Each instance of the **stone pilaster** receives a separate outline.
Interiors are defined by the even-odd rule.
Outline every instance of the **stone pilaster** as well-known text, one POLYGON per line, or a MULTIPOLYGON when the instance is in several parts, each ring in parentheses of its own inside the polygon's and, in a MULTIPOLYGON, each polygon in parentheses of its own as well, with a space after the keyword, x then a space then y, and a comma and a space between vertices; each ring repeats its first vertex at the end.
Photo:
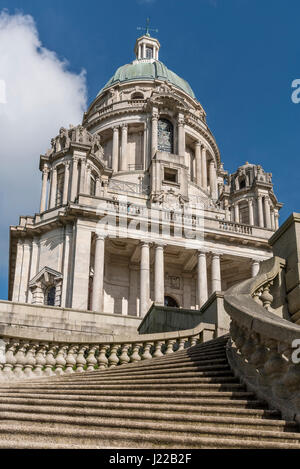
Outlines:
POLYGON ((250 197, 248 200, 249 222, 249 223, 252 227, 254 224, 254 216, 253 205, 253 201, 250 197))
POLYGON ((195 152, 196 170, 196 182, 199 186, 203 185, 201 183, 201 144, 198 140, 196 143, 195 141, 195 152))

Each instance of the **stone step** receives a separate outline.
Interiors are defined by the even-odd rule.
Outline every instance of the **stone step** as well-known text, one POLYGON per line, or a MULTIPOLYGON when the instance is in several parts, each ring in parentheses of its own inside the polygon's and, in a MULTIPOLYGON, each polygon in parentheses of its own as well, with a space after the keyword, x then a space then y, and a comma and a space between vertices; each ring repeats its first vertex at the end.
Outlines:
POLYGON ((162 411, 145 410, 145 408, 137 410, 115 409, 95 409, 60 406, 55 409, 50 405, 33 405, 7 404, 6 406, 0 405, 0 420, 26 420, 26 414, 30 413, 30 420, 39 421, 39 418, 52 422, 52 418, 61 423, 68 423, 68 418, 73 417, 72 423, 75 425, 89 425, 89 427, 97 425, 105 425, 109 426, 109 419, 120 420, 127 423, 130 428, 132 423, 137 423, 141 421, 166 423, 173 422, 174 426, 178 423, 182 425, 208 425, 244 428, 253 428, 263 430, 296 432, 299 426, 294 422, 288 422, 283 420, 273 419, 263 419, 255 417, 249 418, 248 415, 235 417, 220 415, 206 416, 204 415, 184 413, 179 414, 172 412, 169 408, 162 411))
MULTIPOLYGON (((142 378, 134 378, 134 385, 143 384, 147 385, 164 384, 178 384, 191 383, 191 377, 193 382, 193 383, 206 384, 239 384, 238 379, 232 376, 218 377, 202 377, 194 373, 192 373, 187 376, 172 378, 166 378, 164 375, 153 378, 146 376, 142 378)), ((74 376, 73 380, 56 380, 54 385, 51 381, 51 387, 55 386, 59 387, 64 384, 75 386, 80 386, 84 381, 85 385, 89 384, 92 386, 105 385, 132 385, 133 379, 128 377, 124 378, 116 378, 112 379, 104 378, 93 379, 91 378, 82 380, 79 376, 74 376)), ((38 386, 44 383, 40 381, 34 383, 38 386)))
POLYGON ((300 433, 296 433, 221 427, 196 425, 191 425, 187 428, 183 425, 159 424, 140 422, 128 428, 125 423, 119 425, 118 421, 110 420, 108 428, 99 427, 95 429, 87 428, 83 426, 74 426, 70 417, 69 424, 60 425, 52 421, 51 425, 45 425, 45 422, 30 422, 8 421, 0 423, 1 440, 9 440, 12 434, 15 440, 30 441, 50 441, 54 443, 64 443, 82 445, 96 445, 100 447, 118 447, 123 448, 134 443, 136 448, 143 448, 150 444, 155 448, 201 448, 201 439, 224 439, 223 446, 219 445, 218 447, 226 447, 226 443, 230 446, 230 440, 236 441, 236 447, 242 442, 249 442, 260 441, 260 447, 267 447, 265 443, 276 443, 277 447, 283 443, 289 443, 295 448, 299 448, 300 433))
MULTIPOLYGON (((61 394, 93 396, 127 396, 152 397, 158 394, 157 390, 129 389, 105 389, 105 394, 103 390, 80 389, 71 389, 67 388, 59 389, 55 388, 51 390, 47 388, 41 389, 35 389, 34 395, 37 397, 41 395, 47 395, 54 392, 57 396, 61 394)), ((245 391, 221 391, 215 390, 199 391, 197 387, 192 390, 186 390, 186 386, 181 389, 171 390, 166 389, 159 390, 159 396, 168 398, 170 399, 174 397, 188 397, 192 398, 197 397, 220 398, 218 397, 233 399, 254 399, 255 397, 254 393, 245 391)), ((17 388, 6 390, 6 395, 10 395, 10 392, 16 394, 23 394, 21 393, 27 389, 17 388)))
MULTIPOLYGON (((97 372, 98 371, 85 372, 83 373, 75 372, 68 374, 64 374, 60 376, 56 376, 31 378, 27 381, 25 383, 29 382, 34 384, 47 382, 48 383, 59 383, 63 382, 68 383, 73 380, 84 380, 85 383, 95 381, 108 379, 111 381, 116 379, 121 380, 128 380, 132 381, 138 379, 142 379, 169 378, 178 377, 178 370, 174 369, 168 370, 155 370, 148 373, 141 371, 130 372, 130 370, 119 372, 115 372, 116 368, 110 368, 110 369, 97 372)), ((237 379, 229 368, 224 370, 198 372, 200 371, 180 370, 180 376, 193 378, 197 377, 201 378, 203 377, 210 378, 225 377, 237 379)), ((0 389, 10 387, 11 385, 15 386, 19 384, 24 384, 24 380, 18 381, 17 379, 9 381, 0 381, 0 389)), ((120 368, 126 367, 122 365, 120 368)))
POLYGON ((189 379, 183 380, 177 383, 160 383, 159 380, 152 384, 145 382, 141 384, 134 383, 122 384, 92 384, 88 385, 84 384, 67 384, 63 383, 59 384, 31 385, 22 385, 18 386, 18 389, 21 393, 23 390, 34 389, 36 393, 46 390, 54 390, 58 392, 62 390, 69 391, 95 391, 105 393, 108 391, 112 391, 121 392, 150 390, 154 392, 155 390, 160 391, 165 391, 170 390, 174 391, 178 390, 180 391, 186 389, 188 384, 189 390, 202 391, 200 390, 211 391, 220 390, 233 391, 245 391, 245 386, 239 383, 199 383, 195 382, 191 383, 189 379))
POLYGON ((154 404, 167 405, 194 406, 195 410, 199 405, 214 407, 222 406, 223 408, 230 407, 235 407, 239 409, 267 409, 267 404, 263 401, 254 399, 252 394, 250 399, 229 399, 220 397, 219 394, 211 397, 200 397, 193 395, 189 397, 179 396, 181 397, 173 396, 171 400, 169 394, 165 395, 165 397, 160 394, 159 396, 143 396, 106 395, 96 395, 87 396, 86 393, 80 395, 76 394, 69 394, 47 393, 43 394, 10 392, 12 393, 0 393, 0 399, 24 399, 31 401, 35 399, 45 402, 49 399, 55 399, 59 401, 63 404, 67 401, 87 403, 91 403, 97 405, 103 403, 130 403, 145 405, 152 405, 154 404))
POLYGON ((190 414, 198 416, 205 415, 254 418, 267 419, 280 419, 281 413, 275 410, 264 409, 244 407, 227 407, 224 405, 221 407, 215 407, 209 404, 205 406, 185 404, 179 404, 144 402, 139 403, 135 402, 130 402, 96 401, 66 400, 51 398, 53 399, 42 399, 17 397, 9 398, 0 397, 0 411, 23 409, 23 411, 30 411, 39 406, 42 408, 51 407, 53 412, 54 406, 62 413, 64 409, 67 412, 75 413, 78 409, 93 413, 98 412, 104 409, 105 411, 110 410, 119 412, 122 411, 138 411, 142 412, 146 411, 165 412, 175 412, 180 415, 185 415, 190 414))

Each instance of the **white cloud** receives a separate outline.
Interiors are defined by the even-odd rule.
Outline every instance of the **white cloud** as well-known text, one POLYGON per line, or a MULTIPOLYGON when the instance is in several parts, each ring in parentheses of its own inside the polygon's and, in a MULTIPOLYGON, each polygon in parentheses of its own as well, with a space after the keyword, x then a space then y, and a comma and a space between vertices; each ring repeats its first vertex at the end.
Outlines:
POLYGON ((79 74, 71 73, 68 69, 68 63, 59 59, 54 52, 48 50, 41 45, 34 20, 31 16, 20 14, 10 15, 4 11, 0 15, 0 81, 2 81, 2 95, 5 89, 5 97, 0 104, 0 213, 0 247, 1 251, 0 266, 7 262, 8 244, 8 224, 17 224, 19 214, 33 214, 38 211, 41 182, 41 174, 38 169, 40 154, 45 152, 50 145, 50 139, 57 134, 60 126, 67 126, 71 123, 76 124, 82 121, 82 114, 86 107, 86 84, 84 70, 79 74))

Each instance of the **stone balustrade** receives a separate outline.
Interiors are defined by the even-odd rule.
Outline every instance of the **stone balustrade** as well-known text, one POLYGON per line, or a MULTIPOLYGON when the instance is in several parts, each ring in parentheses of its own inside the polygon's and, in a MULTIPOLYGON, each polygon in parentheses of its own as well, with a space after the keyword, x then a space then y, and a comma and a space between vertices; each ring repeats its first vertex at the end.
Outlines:
POLYGON ((219 229, 227 231, 232 231, 237 233, 241 233, 245 234, 252 235, 252 227, 250 226, 237 223, 233 222, 220 220, 219 223, 219 229))
POLYGON ((0 377, 1 381, 33 378, 99 370, 150 359, 173 353, 214 338, 215 326, 210 324, 200 323, 195 329, 166 333, 138 335, 117 341, 111 340, 99 342, 74 342, 71 337, 66 336, 66 340, 46 340, 44 333, 41 341, 36 337, 26 338, 7 333, 1 334, 0 345, 0 377))
POLYGON ((285 419, 295 419, 300 423, 300 363, 298 363, 298 354, 295 347, 299 347, 296 341, 300 341, 300 327, 276 315, 276 310, 272 308, 273 296, 270 291, 270 287, 277 282, 284 270, 285 261, 277 256, 262 263, 258 276, 234 286, 224 293, 224 303, 225 309, 231 318, 230 335, 227 351, 229 362, 236 375, 246 384, 248 389, 254 391, 258 397, 268 402, 270 406, 280 410, 285 419))

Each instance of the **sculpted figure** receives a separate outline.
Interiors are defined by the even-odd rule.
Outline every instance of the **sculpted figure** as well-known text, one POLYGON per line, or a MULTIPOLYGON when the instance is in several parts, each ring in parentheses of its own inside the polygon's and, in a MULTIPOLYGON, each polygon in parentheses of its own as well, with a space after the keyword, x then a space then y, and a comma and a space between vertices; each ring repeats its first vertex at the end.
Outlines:
POLYGON ((59 133, 59 139, 60 149, 62 150, 69 147, 70 143, 70 139, 69 137, 68 130, 63 127, 61 127, 59 133))
POLYGON ((104 151, 103 153, 103 148, 101 145, 101 138, 99 134, 94 134, 92 137, 92 143, 91 152, 95 154, 97 156, 101 158, 103 157, 104 151))

